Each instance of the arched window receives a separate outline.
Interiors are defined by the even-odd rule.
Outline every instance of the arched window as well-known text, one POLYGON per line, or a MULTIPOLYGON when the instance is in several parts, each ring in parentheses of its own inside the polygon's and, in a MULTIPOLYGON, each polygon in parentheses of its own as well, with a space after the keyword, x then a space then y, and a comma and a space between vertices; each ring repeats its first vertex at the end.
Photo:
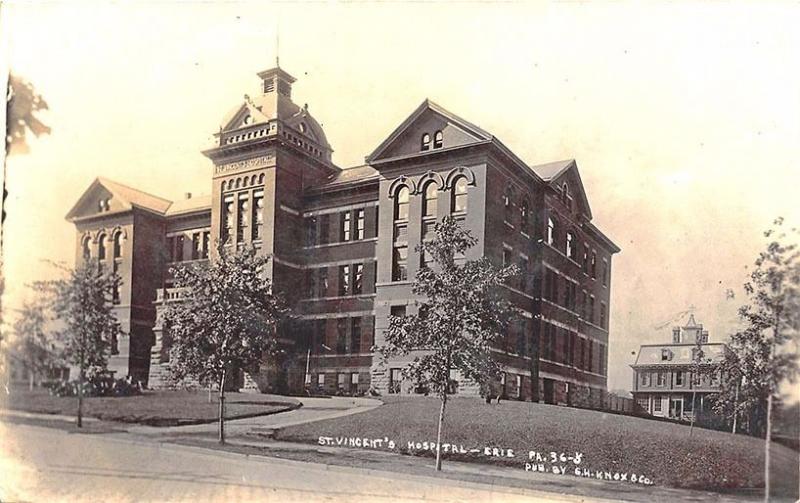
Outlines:
POLYGON ((90 238, 88 236, 83 240, 82 245, 82 256, 84 260, 87 260, 91 258, 90 238))
POLYGON ((512 195, 511 190, 509 187, 505 192, 503 197, 504 213, 504 221, 510 224, 513 224, 513 214, 512 195))
POLYGON ((429 182, 425 187, 423 205, 423 217, 436 217, 437 213, 438 192, 437 187, 435 182, 429 182))
POLYGON ((102 261, 106 259, 106 235, 102 234, 98 239, 98 259, 102 261))
POLYGON ((553 246, 556 240, 557 230, 557 222, 552 217, 548 217, 547 226, 547 243, 553 246))
POLYGON ((569 189, 568 185, 565 181, 562 185, 562 194, 561 192, 562 201, 566 204, 568 203, 569 195, 569 189))
POLYGON ((467 211, 468 196, 467 193, 467 179, 464 177, 460 177, 454 182, 453 196, 451 208, 451 213, 462 213, 467 211))
POLYGON ((115 234, 113 242, 113 258, 120 258, 122 255, 122 248, 124 239, 121 231, 115 234))
POLYGON ((528 233, 528 223, 529 217, 528 200, 523 201, 520 207, 520 228, 521 232, 528 233))
POLYGON ((443 135, 442 131, 436 131, 434 135, 433 149, 437 149, 442 148, 443 144, 443 135))
POLYGON ((424 133, 421 138, 421 151, 425 151, 430 150, 431 143, 431 139, 430 134, 426 133, 424 133))
POLYGON ((565 247, 565 254, 570 258, 574 260, 576 252, 575 248, 574 235, 572 231, 568 231, 566 234, 565 247))
POLYGON ((394 214, 394 220, 408 220, 409 196, 409 190, 407 186, 402 186, 397 190, 395 199, 394 214))

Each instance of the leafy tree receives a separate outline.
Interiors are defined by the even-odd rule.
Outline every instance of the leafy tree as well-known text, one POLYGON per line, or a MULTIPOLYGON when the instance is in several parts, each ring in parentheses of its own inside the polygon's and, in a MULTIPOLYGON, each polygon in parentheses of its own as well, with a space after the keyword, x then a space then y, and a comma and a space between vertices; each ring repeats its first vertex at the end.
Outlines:
POLYGON ((499 365, 493 358, 490 350, 501 338, 513 313, 510 304, 498 295, 497 287, 518 271, 515 265, 497 268, 486 258, 461 262, 460 257, 478 241, 449 216, 435 225, 436 239, 417 246, 417 251, 427 253, 437 265, 433 268, 423 267, 417 273, 412 288, 414 294, 423 297, 425 303, 419 315, 390 316, 388 329, 385 333, 386 345, 380 348, 384 361, 392 356, 409 355, 412 351, 425 350, 402 371, 405 377, 435 393, 441 401, 437 435, 436 470, 441 470, 441 455, 440 448, 447 401, 451 390, 450 370, 457 370, 467 379, 473 380, 484 386, 499 374, 499 365))
POLYGON ((739 315, 745 325, 743 329, 733 335, 725 358, 724 367, 726 371, 721 394, 717 402, 719 410, 747 411, 762 410, 765 424, 765 501, 769 500, 770 488, 769 473, 773 402, 780 384, 787 379, 793 380, 797 371, 797 354, 787 348, 788 342, 797 338, 800 325, 800 252, 796 239, 800 234, 795 228, 788 232, 782 230, 783 219, 779 218, 774 223, 775 227, 764 233, 770 241, 755 261, 755 267, 744 287, 748 302, 740 308, 739 315))
POLYGON ((225 386, 230 373, 235 369, 256 370, 264 358, 275 354, 277 344, 276 329, 279 322, 289 314, 281 299, 273 293, 271 282, 264 271, 270 257, 258 256, 253 248, 230 253, 223 247, 219 247, 217 258, 208 264, 182 264, 172 269, 176 287, 183 289, 182 301, 167 304, 163 317, 171 338, 170 371, 177 380, 192 376, 202 383, 215 383, 219 390, 219 443, 225 443, 224 416, 225 386))
POLYGON ((15 338, 14 345, 11 351, 22 365, 28 370, 29 378, 29 389, 33 389, 37 375, 41 382, 42 377, 49 374, 61 363, 55 343, 54 334, 48 330, 48 325, 52 316, 48 309, 48 298, 39 296, 35 301, 25 303, 22 308, 18 310, 18 317, 14 325, 15 338))
POLYGON ((8 104, 8 116, 6 136, 6 144, 8 155, 28 153, 29 149, 26 140, 28 130, 36 136, 50 133, 51 129, 37 117, 37 113, 48 108, 46 101, 36 92, 34 87, 31 83, 12 73, 9 76, 7 96, 8 104))
POLYGON ((60 321, 61 328, 56 330, 56 337, 60 344, 64 359, 79 368, 77 425, 82 428, 82 417, 84 385, 87 376, 105 370, 112 341, 116 339, 121 332, 118 321, 113 311, 113 295, 121 278, 113 271, 108 272, 97 262, 93 260, 82 261, 75 269, 61 268, 68 273, 66 278, 36 283, 37 288, 43 292, 52 295, 52 307, 54 318, 60 321))

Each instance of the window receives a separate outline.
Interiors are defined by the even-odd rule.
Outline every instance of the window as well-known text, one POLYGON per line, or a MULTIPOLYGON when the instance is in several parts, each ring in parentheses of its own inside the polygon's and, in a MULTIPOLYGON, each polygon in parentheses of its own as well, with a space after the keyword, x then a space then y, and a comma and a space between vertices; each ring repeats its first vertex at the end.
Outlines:
POLYGON ((325 373, 321 373, 319 374, 318 375, 318 386, 320 387, 324 387, 325 383, 325 373))
POLYGON ((348 379, 349 375, 344 373, 339 373, 337 376, 338 384, 338 388, 340 389, 344 389, 348 379))
POLYGON ((114 237, 113 244, 113 258, 120 258, 122 255, 122 249, 124 238, 122 232, 117 232, 114 237))
POLYGON ((520 271, 517 277, 518 285, 519 290, 526 292, 529 290, 528 285, 528 269, 529 259, 521 255, 518 259, 518 267, 520 271))
POLYGON ((317 297, 326 297, 328 289, 328 268, 321 268, 317 270, 318 275, 317 278, 317 297))
POLYGON ((661 360, 664 361, 668 361, 672 359, 672 353, 669 349, 665 348, 664 347, 661 351, 661 360))
POLYGON ((695 373, 694 372, 690 373, 691 378, 691 382, 693 386, 699 386, 701 383, 701 377, 699 373, 695 373))
POLYGON ((409 197, 409 188, 402 185, 396 193, 395 201, 394 216, 394 221, 404 221, 408 219, 409 197))
POLYGON ((339 267, 339 296, 347 296, 350 292, 350 265, 344 265, 339 267))
POLYGON ((435 218, 437 215, 437 207, 438 191, 435 182, 429 182, 425 187, 423 205, 423 218, 435 218))
POLYGON ((264 204, 264 198, 263 191, 258 191, 254 193, 253 215, 252 218, 253 223, 252 236, 252 241, 257 241, 262 239, 264 218, 263 216, 264 204))
POLYGON ((510 224, 513 224, 513 219, 512 215, 513 211, 512 204, 512 198, 510 189, 507 189, 503 197, 504 211, 504 221, 510 224))
MULTIPOLYGON (((121 283, 118 277, 113 287, 112 296, 112 304, 119 304, 121 296, 121 283)), ((113 272, 115 276, 119 273, 120 260, 115 260, 113 264, 113 272)))
POLYGON ((574 235, 572 231, 568 231, 566 234, 565 253, 567 257, 574 260, 576 255, 575 250, 574 235))
POLYGON ((529 216, 528 202, 524 201, 520 207, 520 228, 521 232, 526 233, 528 232, 529 216))
POLYGON ((526 345, 526 335, 524 329, 524 325, 522 322, 518 322, 514 332, 516 339, 516 353, 519 355, 525 355, 527 350, 526 345))
POLYGON ((466 212, 468 207, 467 182, 466 178, 460 177, 455 181, 453 195, 451 211, 453 213, 461 213, 466 212))
POLYGON ((347 318, 338 318, 337 321, 337 329, 336 352, 339 354, 345 354, 347 347, 347 318))
POLYGON ((309 372, 308 374, 305 374, 305 383, 306 385, 310 385, 312 381, 312 376, 309 372))
POLYGON ((330 242, 330 215, 326 214, 320 216, 319 219, 320 225, 319 230, 319 234, 318 239, 320 244, 326 244, 330 242))
POLYGON ((201 233, 194 233, 192 236, 192 249, 191 256, 192 260, 196 260, 199 258, 201 249, 201 233))
POLYGON ((605 302, 601 302, 600 307, 600 326, 603 328, 607 328, 607 308, 605 302))
POLYGON ((350 241, 351 237, 351 214, 349 211, 341 213, 340 224, 340 241, 345 242, 350 241))
POLYGON ((184 260, 184 249, 185 237, 183 234, 175 236, 175 250, 174 255, 175 261, 180 262, 184 260))
POLYGON ((83 240, 82 245, 82 256, 84 260, 87 260, 91 258, 90 238, 88 236, 83 240))
POLYGON ((551 217, 549 217, 547 223, 547 244, 553 246, 555 245, 557 230, 557 225, 555 220, 551 217))
POLYGON ((354 267, 353 279, 353 283, 352 294, 357 295, 363 293, 363 264, 355 264, 354 267))
POLYGON ((657 375, 657 385, 660 386, 660 387, 665 385, 665 373, 663 372, 658 372, 657 375))
POLYGON ((359 316, 351 319, 351 344, 349 349, 351 353, 360 353, 361 343, 361 332, 362 320, 359 316))
POLYGON ((591 275, 592 279, 596 279, 596 274, 597 258, 596 251, 592 249, 591 260, 591 275))
POLYGON ((442 131, 436 131, 434 135, 434 139, 433 148, 435 149, 439 149, 443 147, 443 135, 442 131))
POLYGON ((238 202, 237 236, 237 243, 240 243, 244 241, 247 234, 247 229, 249 226, 249 220, 248 216, 249 206, 248 196, 245 194, 240 194, 238 202))
POLYGON ((364 209, 355 210, 356 218, 356 230, 354 239, 359 240, 364 239, 365 235, 365 213, 364 209))
POLYGON ((202 259, 206 259, 209 257, 210 239, 210 231, 204 231, 202 234, 202 249, 200 257, 202 259))
POLYGON ((228 243, 230 240, 232 235, 234 222, 234 195, 229 195, 225 197, 223 205, 223 219, 222 239, 223 243, 228 243))
POLYGON ((676 371, 675 374, 675 385, 680 386, 684 385, 684 372, 682 371, 676 371))
POLYGON ((602 263, 602 268, 601 272, 602 278, 602 282, 603 286, 607 287, 608 285, 608 269, 609 265, 607 260, 603 258, 602 263))
POLYGON ((647 412, 649 412, 649 398, 647 397, 640 397, 636 399, 636 401, 637 405, 643 410, 647 412))
POLYGON ((431 139, 430 134, 426 133, 424 133, 421 138, 421 151, 426 151, 430 150, 431 144, 431 139))
POLYGON ((391 306, 390 311, 390 315, 393 316, 398 317, 402 317, 406 315, 406 306, 404 305, 394 305, 396 306, 391 306))
POLYGON ((316 218, 312 217, 307 217, 304 222, 305 228, 305 243, 307 247, 313 246, 317 244, 317 223, 316 218))
POLYGON ((653 412, 662 412, 662 402, 661 397, 657 396, 653 397, 653 412))
POLYGON ((404 281, 408 279, 407 265, 408 253, 408 246, 395 246, 393 251, 392 274, 392 281, 404 281))
POLYGON ((566 182, 562 184, 561 197, 562 203, 563 201, 566 205, 568 203, 569 195, 569 188, 567 183, 566 182))
POLYGON ((589 313, 588 320, 592 323, 596 322, 595 321, 595 297, 590 295, 589 304, 589 313))
POLYGON ((359 382, 359 373, 355 372, 353 373, 351 373, 351 385, 356 388, 359 382))
POLYGON ((106 247, 107 249, 106 241, 107 237, 105 234, 101 234, 98 239, 98 259, 102 261, 106 259, 106 247))
POLYGON ((582 268, 584 273, 588 274, 589 270, 589 247, 588 243, 584 243, 583 253, 582 268))
POLYGON ((644 372, 640 374, 640 385, 643 386, 650 386, 650 375, 648 372, 644 372))

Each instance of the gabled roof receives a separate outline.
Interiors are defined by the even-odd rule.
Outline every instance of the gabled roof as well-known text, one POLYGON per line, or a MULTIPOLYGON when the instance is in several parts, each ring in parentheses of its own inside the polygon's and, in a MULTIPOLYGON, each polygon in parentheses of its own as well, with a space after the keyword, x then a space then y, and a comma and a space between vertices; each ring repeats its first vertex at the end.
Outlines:
MULTIPOLYGON (((683 343, 684 344, 666 343, 664 344, 649 344, 641 346, 635 362, 632 366, 659 366, 688 365, 692 363, 692 351, 696 346, 695 344, 683 343)), ((723 343, 706 343, 701 345, 702 350, 704 354, 704 363, 717 364, 723 359, 726 345, 723 343)))
POLYGON ((549 182, 554 180, 569 169, 575 163, 575 159, 568 159, 566 160, 558 161, 537 165, 531 167, 544 181, 549 182))
POLYGON ((442 116, 450 122, 457 126, 478 139, 478 141, 491 141, 494 137, 483 129, 450 112, 429 99, 426 99, 369 155, 366 158, 366 162, 371 164, 377 159, 426 111, 430 110, 442 116))
POLYGON ((164 215, 168 216, 172 216, 203 211, 210 211, 211 205, 211 195, 202 195, 183 199, 172 203, 164 215))
POLYGON ((78 217, 78 211, 96 191, 98 187, 102 187, 111 194, 113 199, 122 207, 122 210, 129 210, 134 207, 138 207, 159 214, 164 214, 173 202, 171 201, 102 177, 97 177, 79 199, 66 216, 66 219, 72 220, 78 217))

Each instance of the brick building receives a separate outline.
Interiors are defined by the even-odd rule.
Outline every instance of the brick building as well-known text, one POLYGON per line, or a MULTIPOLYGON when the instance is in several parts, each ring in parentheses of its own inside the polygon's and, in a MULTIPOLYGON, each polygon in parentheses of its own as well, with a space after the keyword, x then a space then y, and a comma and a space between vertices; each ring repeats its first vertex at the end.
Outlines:
POLYGON ((697 407, 697 417, 704 413, 710 413, 711 405, 708 398, 719 391, 719 376, 713 370, 720 362, 724 356, 725 344, 708 342, 709 332, 691 316, 685 325, 673 327, 672 343, 642 345, 633 366, 633 397, 639 407, 650 415, 688 421, 694 416, 697 407), (693 361, 702 361, 701 367, 694 367, 693 361), (694 373, 693 368, 701 368, 702 372, 694 373), (697 355, 698 344, 703 354, 697 355), (696 401, 691 401, 694 392, 696 401))
MULTIPOLYGON (((411 281, 422 263, 415 246, 431 235, 434 221, 448 214, 455 216, 479 241, 466 258, 488 257, 499 264, 515 262, 525 273, 504 291, 525 315, 508 333, 504 346, 496 349, 506 372, 502 382, 506 397, 599 407, 606 388, 611 259, 620 249, 591 223, 592 215, 574 159, 529 167, 493 135, 426 100, 366 158, 365 165, 342 169, 334 165, 324 131, 306 108, 297 106, 290 97, 294 78, 278 67, 258 73, 262 85, 257 97, 246 97, 229 112, 216 136, 216 145, 203 152, 212 162, 211 195, 171 202, 105 179, 95 180, 67 217, 77 225, 77 256, 97 257, 118 270, 124 279, 116 308, 127 334, 118 341, 111 368, 150 381, 151 386, 165 385, 170 356, 157 314, 160 305, 180 300, 180 292, 170 287, 169 265, 181 261, 206 261, 216 241, 232 246, 252 245, 272 257, 268 272, 276 290, 284 292, 304 325, 282 335, 290 356, 252 377, 261 389, 312 387, 328 393, 364 392, 371 386, 384 393, 409 392, 413 387, 398 378, 405 362, 397 360, 382 366, 371 348, 381 345, 389 314, 416 313, 419 301, 411 293, 411 281)), ((459 393, 474 392, 474 386, 461 382, 459 393)))

